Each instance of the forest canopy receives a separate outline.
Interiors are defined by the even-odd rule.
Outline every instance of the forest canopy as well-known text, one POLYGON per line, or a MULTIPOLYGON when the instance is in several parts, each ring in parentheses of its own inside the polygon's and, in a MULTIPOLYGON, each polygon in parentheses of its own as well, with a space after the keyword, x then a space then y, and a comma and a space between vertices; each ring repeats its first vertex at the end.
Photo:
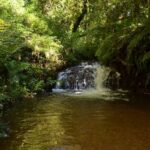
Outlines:
POLYGON ((122 74, 122 78, 128 80, 132 87, 139 79, 138 85, 144 88, 149 88, 150 80, 150 73, 148 69, 150 62, 150 13, 150 0, 75 0, 23 0, 1 0, 0 7, 0 74, 1 72, 0 81, 0 92, 1 96, 0 101, 11 96, 15 98, 32 92, 38 92, 51 87, 51 86, 55 81, 55 73, 60 69, 67 65, 73 65, 86 60, 90 61, 97 60, 104 64, 112 67, 122 74))

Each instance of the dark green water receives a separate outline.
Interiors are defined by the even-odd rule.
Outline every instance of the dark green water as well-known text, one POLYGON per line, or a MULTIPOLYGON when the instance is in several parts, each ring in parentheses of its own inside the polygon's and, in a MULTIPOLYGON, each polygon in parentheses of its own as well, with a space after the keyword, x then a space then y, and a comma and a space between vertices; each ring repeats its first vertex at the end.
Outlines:
POLYGON ((150 103, 148 97, 140 96, 133 96, 130 98, 131 102, 121 101, 106 101, 99 98, 91 99, 93 98, 85 98, 62 96, 51 96, 51 97, 35 100, 27 100, 17 105, 8 112, 5 115, 3 119, 8 125, 10 129, 10 134, 8 138, 0 139, 0 150, 150 150, 150 103))

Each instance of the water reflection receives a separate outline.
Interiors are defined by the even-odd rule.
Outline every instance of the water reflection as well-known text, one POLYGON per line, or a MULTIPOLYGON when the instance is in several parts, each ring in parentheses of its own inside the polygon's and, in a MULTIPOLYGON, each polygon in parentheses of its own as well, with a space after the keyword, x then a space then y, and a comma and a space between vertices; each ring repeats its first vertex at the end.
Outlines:
POLYGON ((63 114, 68 111, 62 103, 62 101, 53 102, 51 103, 46 103, 48 102, 42 103, 43 104, 37 106, 36 110, 33 113, 31 117, 32 120, 27 121, 26 118, 23 121, 25 125, 30 124, 31 121, 35 121, 35 125, 24 133, 22 137, 22 143, 19 147, 19 149, 23 149, 40 150, 45 149, 49 146, 52 145, 56 145, 62 143, 63 143, 65 131, 65 128, 63 127, 63 123, 61 119, 63 114), (45 144, 40 144, 43 143, 45 144))
POLYGON ((150 103, 146 101, 146 103, 140 102, 136 102, 114 101, 103 101, 100 99, 88 99, 79 97, 55 96, 46 99, 40 100, 33 100, 29 102, 27 101, 22 103, 17 106, 3 118, 7 122, 11 129, 11 133, 9 138, 3 139, 0 140, 0 147, 3 150, 150 150, 150 145, 149 141, 150 137, 150 119, 150 103))

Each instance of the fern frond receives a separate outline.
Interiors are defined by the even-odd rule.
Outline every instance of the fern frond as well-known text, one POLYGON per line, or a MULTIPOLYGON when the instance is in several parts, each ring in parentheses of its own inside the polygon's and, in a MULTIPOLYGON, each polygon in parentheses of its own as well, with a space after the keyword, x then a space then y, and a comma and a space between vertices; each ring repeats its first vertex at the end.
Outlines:
POLYGON ((142 40, 147 36, 148 32, 145 28, 145 30, 141 30, 134 34, 133 38, 131 34, 131 38, 127 48, 128 53, 127 54, 127 59, 128 61, 132 59, 133 53, 133 52, 139 45, 142 40))
POLYGON ((146 63, 149 59, 150 61, 150 51, 148 52, 146 52, 143 57, 141 61, 141 63, 146 63))

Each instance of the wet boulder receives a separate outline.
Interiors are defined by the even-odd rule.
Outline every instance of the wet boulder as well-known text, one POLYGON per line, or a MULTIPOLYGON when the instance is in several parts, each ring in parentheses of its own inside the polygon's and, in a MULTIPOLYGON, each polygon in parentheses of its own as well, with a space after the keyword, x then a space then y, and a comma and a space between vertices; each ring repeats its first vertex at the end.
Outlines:
POLYGON ((113 70, 111 70, 105 82, 105 86, 114 90, 119 88, 120 82, 120 75, 117 71, 113 70))
POLYGON ((3 110, 3 104, 0 104, 0 111, 3 110))
POLYGON ((0 104, 0 116, 1 116, 4 108, 3 104, 0 104))

